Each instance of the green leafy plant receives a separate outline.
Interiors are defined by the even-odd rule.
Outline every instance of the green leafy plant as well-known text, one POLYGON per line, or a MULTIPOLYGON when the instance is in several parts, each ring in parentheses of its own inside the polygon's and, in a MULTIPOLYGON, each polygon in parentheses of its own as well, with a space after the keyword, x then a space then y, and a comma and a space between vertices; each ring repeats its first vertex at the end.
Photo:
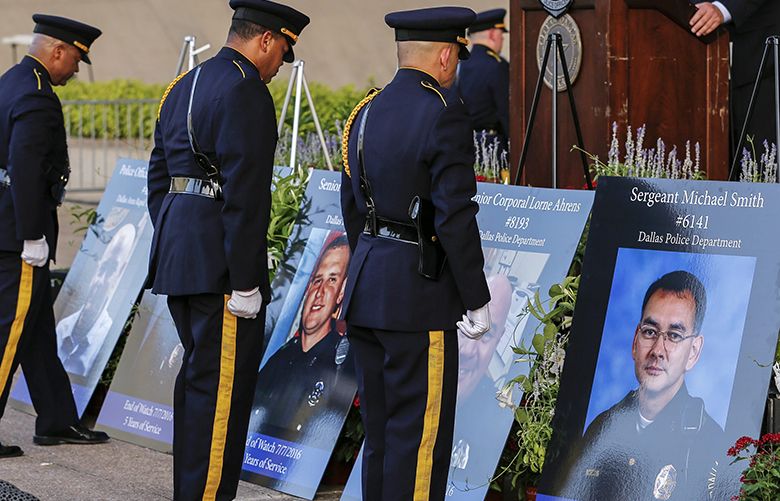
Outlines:
POLYGON ((739 438, 733 447, 728 450, 727 454, 734 458, 732 464, 742 461, 750 461, 741 478, 741 488, 738 496, 731 497, 735 501, 771 501, 780 499, 780 433, 769 433, 756 440, 746 436, 739 438))
POLYGON ((271 213, 267 235, 268 239, 268 269, 272 279, 283 258, 289 237, 295 224, 304 195, 310 174, 309 169, 296 168, 287 176, 274 176, 271 200, 271 213))
POLYGON ((552 435, 552 424, 560 382, 576 298, 580 280, 579 276, 565 277, 564 282, 551 286, 548 299, 542 302, 538 291, 527 309, 540 323, 529 346, 522 345, 513 349, 518 356, 515 362, 530 364, 528 375, 521 375, 508 382, 508 387, 516 387, 522 391, 524 396, 515 411, 515 418, 519 426, 514 435, 517 448, 515 465, 508 465, 512 475, 512 486, 516 487, 519 481, 535 483, 538 479, 543 467, 547 445, 552 435))
POLYGON ((78 225, 74 230, 74 234, 84 233, 92 225, 101 222, 102 220, 95 207, 83 207, 77 204, 68 208, 71 217, 74 223, 78 225))

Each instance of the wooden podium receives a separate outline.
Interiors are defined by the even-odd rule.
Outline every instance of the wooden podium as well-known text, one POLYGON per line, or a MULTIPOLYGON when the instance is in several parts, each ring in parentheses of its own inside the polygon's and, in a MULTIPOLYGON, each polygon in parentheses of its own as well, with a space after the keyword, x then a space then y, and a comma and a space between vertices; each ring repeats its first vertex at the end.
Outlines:
MULTIPOLYGON (((684 25, 690 8, 688 0, 575 0, 568 14, 575 20, 581 34, 581 67, 573 87, 586 149, 606 161, 614 121, 620 126, 621 151, 628 123, 634 128, 647 124, 645 147, 651 147, 660 136, 669 148, 677 144, 678 154, 684 156, 685 140, 701 143, 701 164, 710 179, 726 179, 728 175, 729 145, 728 95, 729 91, 728 36, 723 30, 710 37, 710 43, 697 39, 684 25)), ((545 37, 540 42, 540 30, 548 15, 538 0, 510 0, 510 122, 511 152, 514 180, 535 88, 538 77, 537 46, 546 42, 545 37)), ((551 88, 543 86, 521 184, 551 187, 551 88)), ((558 188, 580 188, 585 184, 580 156, 570 149, 577 141, 566 92, 559 92, 558 97, 558 188)))

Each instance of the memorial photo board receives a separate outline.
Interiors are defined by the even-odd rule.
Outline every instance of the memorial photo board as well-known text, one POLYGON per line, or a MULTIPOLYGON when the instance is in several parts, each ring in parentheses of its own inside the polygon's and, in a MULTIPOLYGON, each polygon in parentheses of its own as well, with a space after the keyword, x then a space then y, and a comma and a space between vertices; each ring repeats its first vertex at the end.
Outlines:
POLYGON ((339 193, 341 174, 337 172, 312 171, 297 223, 289 239, 285 259, 278 270, 271 288, 273 296, 267 309, 266 324, 266 349, 260 369, 251 413, 242 474, 243 479, 301 497, 313 499, 354 397, 357 388, 352 357, 344 322, 336 321, 340 311, 350 254, 341 216, 339 193))
POLYGON ((109 391, 105 399, 96 423, 96 428, 108 432, 112 437, 164 452, 172 452, 173 424, 173 389, 184 351, 167 305, 167 295, 155 295, 146 290, 140 304, 109 391))
MULTIPOLYGON (((153 295, 150 291, 146 291, 138 308, 119 363, 96 423, 96 428, 106 431, 115 438, 165 452, 172 452, 173 424, 173 396, 175 380, 181 365, 184 351, 167 305, 167 295, 153 295)), ((288 167, 274 167, 274 182, 288 177, 291 171, 288 167)))
MULTIPOLYGON (((485 260, 485 273, 490 291, 491 330, 478 341, 459 335, 459 375, 455 427, 446 499, 461 500, 484 499, 514 419, 513 408, 521 400, 517 390, 498 397, 508 381, 528 371, 528 365, 516 363, 517 356, 511 349, 522 344, 528 346, 539 324, 529 313, 528 304, 538 292, 543 300, 551 286, 562 281, 567 273, 589 215, 594 192, 508 186, 478 182, 478 193, 474 200, 481 206, 477 218, 485 260)), ((341 499, 355 501, 361 499, 360 464, 358 460, 341 499)))
POLYGON ((738 493, 742 462, 732 465, 726 451, 743 435, 759 435, 780 322, 777 282, 780 271, 780 235, 773 231, 780 208, 780 185, 766 184, 612 178, 599 178, 581 280, 553 424, 553 436, 548 447, 538 496, 538 500, 729 499, 738 493))
MULTIPOLYGON (((119 159, 96 211, 96 221, 87 228, 85 237, 54 303, 58 349, 58 353, 69 376, 78 413, 82 415, 138 297, 146 277, 152 234, 152 227, 146 205, 146 183, 147 161, 119 159)), ((29 395, 24 379, 21 374, 10 395, 14 405, 32 411, 29 395)))

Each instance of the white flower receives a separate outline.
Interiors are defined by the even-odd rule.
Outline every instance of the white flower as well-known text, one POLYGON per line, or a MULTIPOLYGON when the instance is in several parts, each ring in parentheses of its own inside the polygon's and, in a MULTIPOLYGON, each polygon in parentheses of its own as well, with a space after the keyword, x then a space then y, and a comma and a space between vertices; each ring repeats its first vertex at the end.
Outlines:
POLYGON ((553 374, 557 376, 562 372, 565 359, 566 353, 564 349, 557 346, 552 356, 552 365, 550 371, 553 374))
POLYGON ((513 385, 510 384, 505 386, 499 391, 496 394, 496 398, 501 408, 508 408, 514 409, 515 407, 513 400, 513 385))

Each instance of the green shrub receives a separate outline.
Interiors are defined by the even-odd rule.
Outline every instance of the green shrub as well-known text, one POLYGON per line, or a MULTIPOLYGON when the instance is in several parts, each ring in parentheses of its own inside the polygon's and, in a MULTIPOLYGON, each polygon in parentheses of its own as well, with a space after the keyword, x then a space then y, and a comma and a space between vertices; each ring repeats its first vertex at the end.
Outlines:
MULTIPOLYGON (((151 140, 160 99, 168 84, 146 84, 138 81, 117 79, 109 81, 91 83, 75 81, 63 87, 56 88, 56 92, 62 101, 112 101, 112 104, 64 104, 63 109, 70 137, 121 139, 140 138, 151 140), (130 99, 137 102, 131 104, 118 102, 130 99), (150 100, 139 104, 139 100, 150 100)), ((357 102, 364 97, 367 89, 358 89, 352 86, 345 86, 334 90, 324 84, 311 82, 309 86, 321 125, 326 133, 339 134, 341 126, 357 102)), ((316 132, 309 104, 304 91, 301 97, 301 114, 299 130, 303 136, 316 132)), ((269 88, 277 107, 277 120, 280 116, 288 82, 280 80, 272 83, 269 88)), ((291 97, 285 120, 286 127, 292 129, 294 101, 291 97)))
MULTIPOLYGON (((310 82, 309 87, 320 123, 324 131, 334 133, 338 132, 338 127, 345 122, 355 105, 365 96, 368 88, 358 89, 350 85, 339 88, 334 90, 324 84, 316 82, 310 82)), ((303 133, 315 132, 315 128, 305 91, 301 95, 301 115, 299 129, 303 133)), ((279 80, 272 83, 269 87, 277 109, 277 118, 279 118, 287 89, 288 82, 279 80)), ((293 121, 294 96, 291 96, 284 124, 292 129, 293 121)))
POLYGON ((77 81, 55 89, 61 100, 67 102, 63 106, 63 112, 66 122, 66 127, 71 137, 77 137, 105 139, 116 139, 141 138, 149 140, 153 134, 159 100, 165 89, 164 85, 148 84, 132 80, 111 80, 113 81, 90 83, 77 81), (98 104, 67 104, 68 101, 106 101, 98 104), (132 100, 137 102, 131 103, 122 103, 119 101, 132 100))

